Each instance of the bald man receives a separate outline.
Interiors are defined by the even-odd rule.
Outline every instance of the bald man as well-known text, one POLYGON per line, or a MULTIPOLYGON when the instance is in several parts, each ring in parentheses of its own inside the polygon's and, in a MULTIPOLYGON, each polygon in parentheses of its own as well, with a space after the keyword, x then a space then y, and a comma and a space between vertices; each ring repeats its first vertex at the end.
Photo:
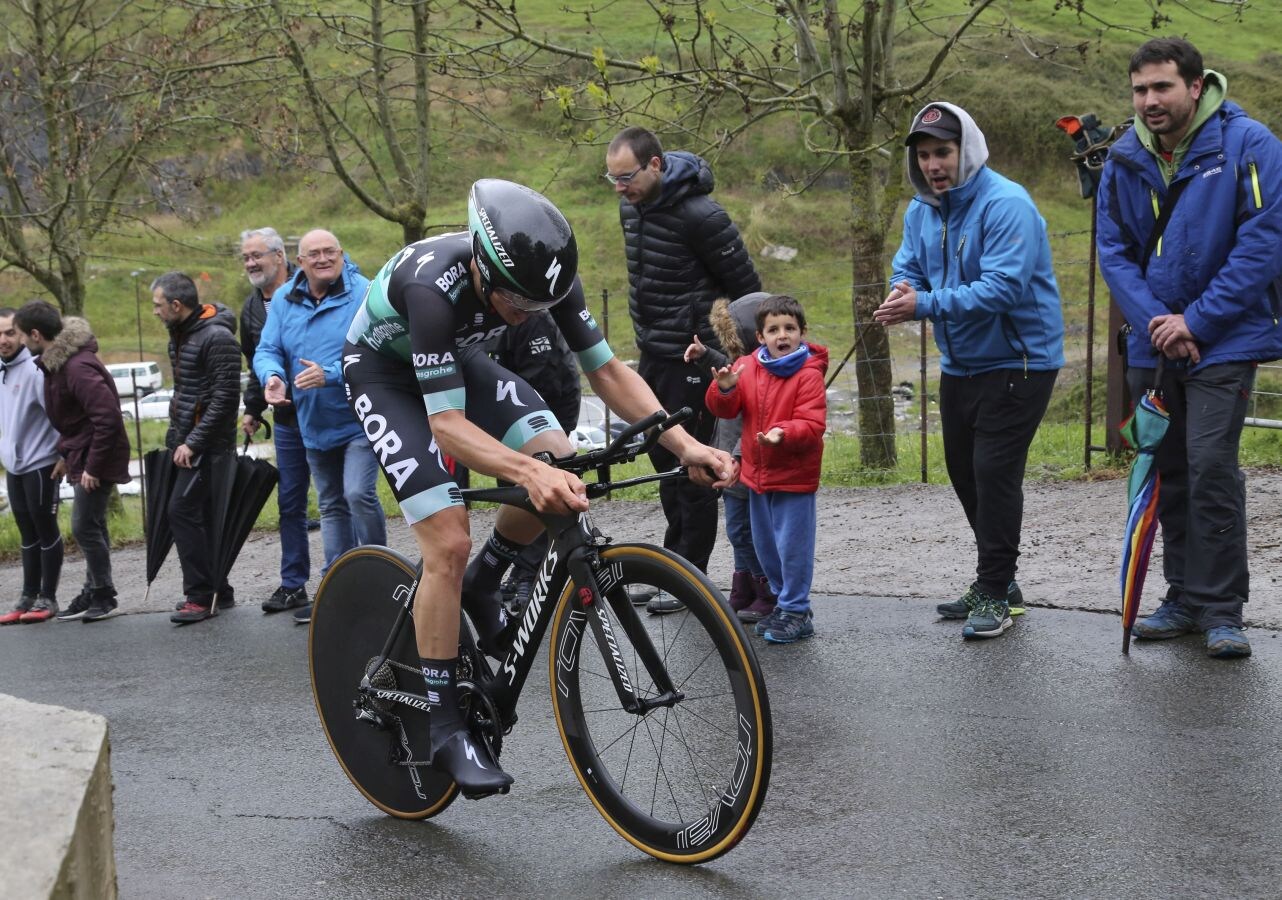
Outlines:
MULTIPOLYGON (((321 576, 340 554, 362 544, 386 544, 386 521, 376 490, 378 466, 371 446, 345 400, 340 356, 346 332, 370 283, 344 253, 335 234, 318 228, 305 234, 299 244, 297 272, 275 291, 253 363, 267 402, 277 408, 293 404, 319 501, 325 564, 321 576), (292 385, 292 396, 287 396, 287 385, 292 385)), ((310 623, 310 603, 293 614, 299 624, 310 623)))

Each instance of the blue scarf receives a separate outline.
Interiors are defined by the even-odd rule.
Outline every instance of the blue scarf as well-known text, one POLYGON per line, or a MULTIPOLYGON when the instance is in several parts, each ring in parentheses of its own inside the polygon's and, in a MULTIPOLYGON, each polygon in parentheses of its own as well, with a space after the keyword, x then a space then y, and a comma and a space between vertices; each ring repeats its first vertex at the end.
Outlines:
POLYGON ((776 359, 771 357, 767 348, 763 345, 757 352, 757 358, 770 374, 783 378, 787 378, 799 371, 811 355, 809 345, 803 342, 796 350, 782 357, 776 359))

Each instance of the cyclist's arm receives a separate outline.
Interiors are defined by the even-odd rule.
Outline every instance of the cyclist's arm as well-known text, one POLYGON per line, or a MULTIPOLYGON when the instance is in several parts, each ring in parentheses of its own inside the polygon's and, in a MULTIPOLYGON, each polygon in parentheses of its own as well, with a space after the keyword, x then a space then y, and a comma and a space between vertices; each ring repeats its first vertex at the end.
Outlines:
POLYGON ((536 508, 541 511, 582 511, 587 509, 586 490, 578 477, 571 473, 560 470, 511 449, 468 420, 462 410, 450 408, 429 416, 433 436, 439 448, 472 470, 519 484, 527 489, 536 508))
MULTIPOLYGON (((616 358, 611 358, 607 363, 586 374, 595 393, 603 399, 611 410, 629 422, 635 422, 663 407, 651 389, 637 373, 616 358)), ((725 487, 733 484, 737 477, 737 467, 729 453, 703 445, 678 425, 664 433, 659 442, 677 456, 681 463, 689 468, 692 479, 713 487, 725 487)))

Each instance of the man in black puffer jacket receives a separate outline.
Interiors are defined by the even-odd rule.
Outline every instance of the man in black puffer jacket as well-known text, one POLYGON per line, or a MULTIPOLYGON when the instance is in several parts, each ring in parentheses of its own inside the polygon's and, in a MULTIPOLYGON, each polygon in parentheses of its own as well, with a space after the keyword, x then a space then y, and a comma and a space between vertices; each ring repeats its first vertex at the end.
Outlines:
POLYGON ((184 602, 170 619, 177 624, 194 623, 213 616, 215 592, 223 609, 232 604, 230 588, 225 578, 217 585, 210 550, 215 538, 209 533, 211 489, 210 476, 216 457, 234 452, 239 393, 240 349, 235 337, 236 318, 224 305, 201 304, 194 281, 182 273, 172 272, 158 277, 152 285, 154 313, 165 323, 170 333, 169 352, 175 384, 166 443, 179 470, 167 511, 183 573, 184 602))
MULTIPOLYGON (((608 145, 606 177, 619 197, 630 285, 629 306, 640 351, 639 372, 668 411, 689 405, 696 417, 684 425, 699 442, 709 442, 716 421, 703 404, 710 373, 705 367, 686 363, 682 358, 694 335, 713 349, 721 349, 707 319, 716 298, 741 296, 761 289, 761 283, 737 229, 724 209, 709 196, 715 180, 704 159, 685 151, 664 152, 657 136, 641 127, 627 127, 608 145)), ((659 495, 668 524, 663 545, 706 571, 717 533, 717 494, 690 481, 662 483, 659 495)), ((676 466, 675 456, 658 447, 650 455, 657 472, 676 466)), ((649 600, 650 612, 674 612, 682 607, 664 594, 649 600)))

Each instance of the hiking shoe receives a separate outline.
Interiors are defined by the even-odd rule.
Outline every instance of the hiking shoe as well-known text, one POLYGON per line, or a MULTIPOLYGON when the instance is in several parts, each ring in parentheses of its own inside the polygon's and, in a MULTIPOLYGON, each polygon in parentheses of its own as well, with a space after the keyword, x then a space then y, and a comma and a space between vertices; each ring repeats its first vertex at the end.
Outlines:
POLYGON ((309 602, 305 605, 297 609, 293 616, 293 620, 295 624, 309 624, 311 621, 311 617, 313 604, 309 602))
POLYGON ((625 586, 625 590, 632 604, 636 606, 640 606, 647 605, 651 599, 655 597, 660 593, 658 589, 650 585, 638 584, 629 584, 625 586))
POLYGON ((31 610, 37 599, 32 596, 22 596, 19 601, 11 611, 0 615, 0 626, 7 625, 17 624, 21 621, 21 616, 31 610))
POLYGON ((753 629, 755 634, 759 636, 764 636, 766 630, 778 623, 779 618, 783 611, 775 607, 761 619, 757 621, 753 629))
MULTIPOLYGON (((974 598, 978 591, 977 585, 973 583, 962 596, 957 600, 939 604, 936 608, 939 616, 944 619, 964 619, 968 617, 974 603, 974 598)), ((1022 592, 1016 581, 1011 581, 1007 593, 1007 602, 1009 613, 1012 617, 1023 615, 1025 610, 1022 592)))
POLYGON ((171 622, 180 625, 190 624, 206 620, 217 614, 216 610, 209 606, 201 605, 191 601, 186 601, 170 618, 171 622))
POLYGON ((1241 627, 1220 625, 1206 629, 1206 652, 1209 657, 1222 659, 1250 657, 1251 653, 1251 648, 1248 640, 1245 635, 1245 629, 1241 627))
POLYGON ((82 590, 72 601, 69 606, 57 613, 56 617, 58 621, 65 621, 81 619, 90 607, 90 592, 86 590, 82 590))
POLYGON ((777 610, 762 633, 763 637, 767 642, 785 644, 814 636, 813 615, 809 610, 804 614, 790 612, 785 610, 777 610))
POLYGON ((262 610, 266 613, 277 613, 300 607, 307 604, 309 600, 305 586, 301 586, 291 589, 287 588, 282 585, 276 589, 272 595, 262 603, 262 610))
POLYGON ((646 611, 653 615, 660 615, 678 612, 685 609, 684 603, 665 591, 659 591, 645 604, 646 611))
POLYGON ((38 597, 30 609, 20 615, 19 622, 24 624, 44 622, 55 617, 58 610, 58 605, 56 601, 51 599, 38 597))
POLYGON ((997 637, 1013 626, 1013 620, 1009 613, 1009 608, 1005 600, 998 600, 976 589, 974 604, 962 629, 963 639, 976 639, 997 637))
POLYGON ((1176 601, 1167 599, 1163 601, 1157 610, 1151 615, 1137 621, 1132 628, 1135 637, 1147 640, 1161 640, 1175 638, 1199 629, 1196 622, 1188 610, 1176 601))

